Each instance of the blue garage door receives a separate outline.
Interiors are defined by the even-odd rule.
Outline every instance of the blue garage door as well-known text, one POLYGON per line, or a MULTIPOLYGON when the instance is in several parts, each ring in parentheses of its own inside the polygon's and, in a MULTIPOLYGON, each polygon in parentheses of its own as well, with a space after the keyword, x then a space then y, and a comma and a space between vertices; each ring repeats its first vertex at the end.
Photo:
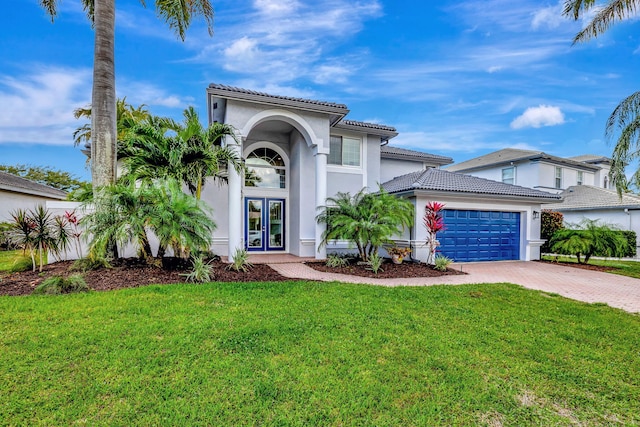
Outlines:
POLYGON ((443 210, 444 223, 446 228, 444 232, 437 234, 440 242, 439 252, 455 261, 480 261, 513 260, 519 259, 520 237, 520 213, 513 212, 456 210, 443 210))

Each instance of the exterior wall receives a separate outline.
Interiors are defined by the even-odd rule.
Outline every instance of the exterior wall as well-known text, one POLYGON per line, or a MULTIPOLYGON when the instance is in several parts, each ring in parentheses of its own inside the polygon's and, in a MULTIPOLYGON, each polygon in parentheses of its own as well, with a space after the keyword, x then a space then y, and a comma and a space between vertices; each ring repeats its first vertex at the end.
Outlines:
POLYGON ((289 199, 289 248, 288 252, 298 256, 311 257, 315 256, 315 218, 316 214, 315 203, 315 161, 312 151, 308 148, 306 140, 299 132, 293 131, 291 138, 290 174, 289 199))
POLYGON ((423 162, 415 161, 382 158, 380 161, 380 183, 386 182, 396 177, 425 169, 425 166, 423 162))
POLYGON ((38 196, 4 190, 0 190, 0 222, 6 222, 11 220, 11 212, 12 212, 18 209, 33 209, 39 205, 45 205, 49 201, 59 200, 58 199, 43 197, 45 196, 38 196))
POLYGON ((576 211, 561 211, 564 216, 564 220, 565 224, 575 224, 579 223, 584 219, 599 220, 604 223, 617 227, 623 230, 635 231, 637 235, 636 240, 637 253, 636 257, 640 257, 638 253, 640 238, 640 209, 636 210, 629 209, 626 213, 623 208, 616 208, 614 209, 599 209, 576 211))
POLYGON ((228 186, 225 184, 219 184, 208 178, 202 191, 201 199, 211 210, 212 218, 217 226, 213 234, 213 241, 211 249, 215 254, 222 256, 226 256, 228 251, 228 225, 229 221, 228 214, 228 186))
POLYGON ((610 171, 610 165, 604 164, 598 164, 602 169, 594 174, 594 184, 591 185, 603 188, 611 188, 611 185, 609 183, 608 175, 610 171))
POLYGON ((369 135, 367 138, 366 165, 367 165, 366 170, 365 183, 364 185, 372 191, 377 191, 378 187, 378 184, 383 182, 380 176, 381 170, 380 147, 381 141, 380 137, 373 136, 369 135))
POLYGON ((520 212, 521 216, 520 231, 520 259, 527 261, 540 259, 540 247, 543 242, 540 238, 540 219, 533 219, 532 211, 541 211, 541 204, 529 202, 517 202, 498 199, 478 199, 474 200, 468 197, 450 197, 439 195, 417 195, 416 200, 416 224, 414 228, 414 258, 426 262, 428 255, 428 250, 425 244, 427 236, 426 229, 422 226, 421 219, 424 213, 424 207, 428 201, 437 201, 445 204, 446 209, 520 212))

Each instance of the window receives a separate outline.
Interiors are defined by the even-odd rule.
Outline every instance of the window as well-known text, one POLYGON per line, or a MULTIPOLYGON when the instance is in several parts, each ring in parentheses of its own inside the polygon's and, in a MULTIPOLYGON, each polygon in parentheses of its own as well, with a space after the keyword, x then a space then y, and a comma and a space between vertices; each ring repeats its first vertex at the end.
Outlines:
POLYGON ((556 167, 555 170, 555 188, 557 189, 561 189, 562 187, 562 168, 560 167, 556 167))
POLYGON ((607 189, 608 187, 608 178, 606 175, 604 178, 604 188, 607 189))
POLYGON ((248 170, 245 177, 245 186, 250 187, 255 187, 283 189, 286 188, 286 170, 283 158, 274 150, 267 148, 258 148, 249 154, 245 162, 248 170))
POLYGON ((360 160, 361 142, 359 139, 337 136, 330 136, 330 151, 328 161, 329 164, 346 166, 360 166, 360 160))
POLYGON ((582 185, 583 183, 583 171, 578 171, 577 174, 577 185, 582 185))
POLYGON ((515 168, 513 167, 510 167, 502 169, 502 182, 508 184, 515 184, 515 168))

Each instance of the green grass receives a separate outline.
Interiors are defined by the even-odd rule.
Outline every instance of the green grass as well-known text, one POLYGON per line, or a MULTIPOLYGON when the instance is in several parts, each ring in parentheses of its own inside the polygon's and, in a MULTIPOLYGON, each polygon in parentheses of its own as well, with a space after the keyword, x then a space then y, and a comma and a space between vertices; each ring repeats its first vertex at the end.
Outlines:
POLYGON ((58 296, 0 297, 0 425, 54 426, 59 425, 123 426, 140 425, 231 425, 323 426, 628 425, 640 425, 640 317, 600 304, 590 305, 505 284, 390 288, 332 283, 290 282, 285 283, 178 285, 154 286, 110 292, 58 296))
POLYGON ((23 255, 23 250, 15 250, 13 251, 0 251, 0 272, 15 272, 29 270, 32 266, 31 258, 27 255, 23 255))
MULTIPOLYGON (((589 264, 612 267, 614 269, 607 272, 611 273, 636 278, 640 278, 640 262, 634 261, 626 261, 614 259, 592 259, 589 260, 589 264)), ((576 257, 560 256, 557 259, 562 262, 568 262, 577 263, 576 257)), ((546 255, 541 258, 548 261, 556 261, 556 256, 548 256, 546 255)))

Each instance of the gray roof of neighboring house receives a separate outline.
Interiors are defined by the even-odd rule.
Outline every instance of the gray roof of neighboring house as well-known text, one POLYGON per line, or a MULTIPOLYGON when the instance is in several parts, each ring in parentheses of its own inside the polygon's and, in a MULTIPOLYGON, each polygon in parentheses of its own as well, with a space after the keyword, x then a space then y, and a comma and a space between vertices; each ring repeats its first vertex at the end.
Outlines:
POLYGON ((467 193, 508 197, 535 199, 551 201, 560 199, 560 196, 534 189, 513 185, 440 169, 430 168, 400 176, 382 184, 383 188, 390 193, 420 190, 435 191, 442 191, 452 193, 467 193))
POLYGON ((587 185, 571 186, 559 194, 563 198, 563 202, 545 205, 544 208, 558 211, 620 208, 629 208, 640 209, 640 197, 632 194, 623 194, 621 199, 615 190, 606 189, 587 185))
POLYGON ((608 157, 599 155, 586 154, 584 155, 580 155, 576 156, 568 157, 569 160, 573 160, 578 162, 589 163, 611 163, 612 159, 608 157))
POLYGON ((62 200, 66 199, 67 193, 64 191, 23 178, 18 176, 0 171, 0 190, 5 190, 13 192, 22 193, 56 199, 62 200))
POLYGON ((601 169, 599 167, 585 163, 561 157, 550 155, 541 151, 526 150, 507 148, 483 155, 448 167, 447 170, 451 171, 462 172, 470 171, 484 168, 490 166, 506 165, 512 162, 531 160, 546 160, 558 164, 564 164, 588 170, 596 171, 601 169))
POLYGON ((300 98, 274 95, 262 92, 219 84, 211 83, 208 88, 207 92, 211 94, 228 98, 233 98, 257 102, 265 102, 304 108, 304 107, 323 110, 322 111, 340 112, 345 116, 348 112, 347 106, 343 104, 300 98))
POLYGON ((415 160, 440 165, 445 165, 453 163, 453 159, 449 157, 437 155, 419 151, 411 150, 387 145, 381 146, 381 157, 384 158, 407 160, 415 160))

